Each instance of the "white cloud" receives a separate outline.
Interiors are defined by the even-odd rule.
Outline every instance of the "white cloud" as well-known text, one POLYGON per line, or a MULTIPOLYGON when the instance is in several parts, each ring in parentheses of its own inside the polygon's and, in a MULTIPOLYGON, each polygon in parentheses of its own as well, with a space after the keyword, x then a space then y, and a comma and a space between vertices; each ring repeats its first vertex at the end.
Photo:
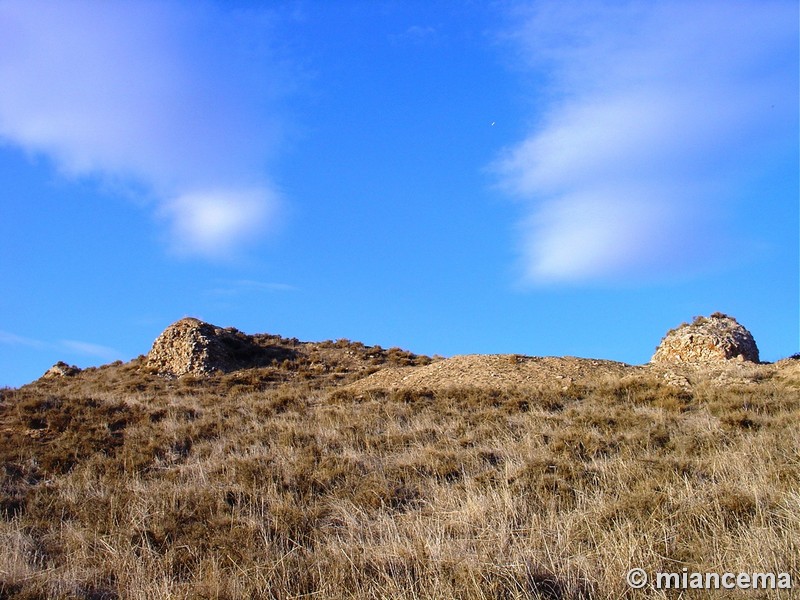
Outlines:
POLYGON ((176 252, 201 255, 211 258, 228 257, 243 244, 256 239, 274 220, 276 203, 272 191, 263 188, 244 190, 233 190, 229 189, 186 193, 167 203, 160 213, 173 223, 171 246, 176 252))
POLYGON ((205 3, 188 4, 142 0, 137 2, 82 0, 51 2, 44 0, 4 0, 0 8, 0 138, 35 154, 47 155, 66 176, 90 176, 147 188, 173 218, 174 239, 184 245, 184 252, 207 254, 215 248, 226 251, 240 239, 251 238, 256 225, 265 225, 277 201, 275 192, 255 194, 241 190, 272 189, 264 168, 281 139, 277 101, 289 87, 284 72, 269 50, 270 20, 262 14, 244 14, 205 3), (217 215, 224 221, 216 226, 204 221, 217 215), (216 213, 209 209, 209 195, 215 196, 216 213))
POLYGON ((505 152, 495 165, 505 189, 526 201, 529 215, 522 225, 524 278, 530 283, 601 280, 680 272, 714 258, 712 249, 723 243, 726 196, 757 170, 772 150, 784 143, 784 151, 797 141, 797 9, 794 2, 652 2, 636 1, 627 3, 534 3, 514 37, 529 69, 541 78, 537 125, 525 139, 505 152))

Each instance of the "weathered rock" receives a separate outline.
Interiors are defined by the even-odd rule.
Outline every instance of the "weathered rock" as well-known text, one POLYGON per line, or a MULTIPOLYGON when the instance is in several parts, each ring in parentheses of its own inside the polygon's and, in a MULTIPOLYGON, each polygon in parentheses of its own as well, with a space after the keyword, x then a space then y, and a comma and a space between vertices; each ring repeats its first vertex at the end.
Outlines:
POLYGON ((755 341, 750 332, 730 316, 720 313, 715 313, 708 317, 696 317, 691 324, 685 324, 668 332, 661 342, 651 360, 652 363, 717 363, 733 360, 759 362, 759 352, 755 341))
POLYGON ((59 361, 50 368, 43 376, 43 378, 48 379, 74 376, 81 372, 81 369, 73 365, 69 365, 63 361, 59 361))
POLYGON ((254 343, 250 337, 234 329, 223 329, 194 318, 184 318, 169 326, 155 341, 147 357, 146 365, 162 375, 180 376, 189 374, 198 375, 206 375, 217 371, 226 372, 249 366, 256 362, 259 355, 265 350, 254 343))

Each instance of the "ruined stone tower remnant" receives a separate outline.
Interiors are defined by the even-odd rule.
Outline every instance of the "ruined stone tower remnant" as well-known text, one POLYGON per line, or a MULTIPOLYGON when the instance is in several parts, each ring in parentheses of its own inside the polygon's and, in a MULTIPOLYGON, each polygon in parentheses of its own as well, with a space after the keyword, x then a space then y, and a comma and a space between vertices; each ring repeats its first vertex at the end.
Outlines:
POLYGON ((755 341, 751 333, 730 316, 717 312, 708 317, 696 317, 691 324, 684 324, 668 332, 659 345, 651 360, 652 363, 717 363, 732 360, 759 362, 759 352, 755 341))
POLYGON ((147 365, 160 373, 177 376, 188 375, 204 375, 216 371, 228 371, 237 366, 237 358, 234 352, 235 346, 242 344, 235 331, 220 328, 195 318, 183 318, 166 328, 157 338, 147 356, 147 365))
POLYGON ((178 377, 186 375, 202 376, 263 367, 293 359, 296 355, 295 351, 280 344, 280 337, 266 334, 249 335, 232 327, 222 328, 195 318, 186 317, 170 325, 156 338, 145 362, 146 368, 160 375, 170 377, 178 377))
POLYGON ((203 374, 211 371, 214 366, 214 348, 215 328, 211 325, 194 318, 184 318, 167 327, 156 339, 147 357, 147 365, 162 373, 178 376, 189 374, 203 374))

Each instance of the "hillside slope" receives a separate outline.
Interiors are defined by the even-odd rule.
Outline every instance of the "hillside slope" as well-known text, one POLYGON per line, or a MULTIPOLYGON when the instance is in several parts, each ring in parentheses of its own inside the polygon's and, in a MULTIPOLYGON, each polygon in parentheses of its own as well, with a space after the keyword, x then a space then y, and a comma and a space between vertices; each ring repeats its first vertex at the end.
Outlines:
MULTIPOLYGON (((147 357, 82 371, 65 368, 17 390, 0 390, 0 598, 98 599, 237 598, 539 598, 550 600, 653 597, 653 590, 634 591, 625 584, 625 573, 634 566, 648 571, 781 572, 800 584, 800 361, 789 359, 770 365, 738 360, 708 364, 627 365, 601 360, 510 355, 470 356, 437 359, 345 341, 312 343, 264 335, 254 339, 228 329, 240 368, 174 375, 152 364, 147 357)), ((755 597, 788 598, 787 590, 772 590, 755 597)))

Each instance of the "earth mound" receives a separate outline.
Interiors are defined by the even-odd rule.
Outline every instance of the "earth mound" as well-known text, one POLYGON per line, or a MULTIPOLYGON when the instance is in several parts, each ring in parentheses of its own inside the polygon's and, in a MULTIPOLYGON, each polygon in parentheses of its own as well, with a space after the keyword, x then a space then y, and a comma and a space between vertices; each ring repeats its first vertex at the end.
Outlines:
POLYGON ((708 317, 696 317, 691 324, 684 324, 668 332, 661 342, 652 358, 650 363, 722 363, 733 360, 759 363, 759 352, 752 334, 732 317, 718 312, 708 317))
POLYGON ((215 372, 228 372, 239 369, 258 366, 268 357, 269 350, 256 343, 253 338, 233 328, 224 329, 195 318, 184 318, 169 326, 157 338, 147 356, 146 365, 160 374, 171 376, 194 375, 206 375, 215 372))
POLYGON ((349 390, 357 392, 397 389, 420 390, 459 388, 505 389, 514 388, 537 388, 543 386, 566 389, 573 384, 582 384, 600 377, 620 377, 632 368, 628 365, 614 361, 565 357, 534 357, 515 354, 498 355, 461 355, 417 367, 385 368, 350 385, 349 390))

